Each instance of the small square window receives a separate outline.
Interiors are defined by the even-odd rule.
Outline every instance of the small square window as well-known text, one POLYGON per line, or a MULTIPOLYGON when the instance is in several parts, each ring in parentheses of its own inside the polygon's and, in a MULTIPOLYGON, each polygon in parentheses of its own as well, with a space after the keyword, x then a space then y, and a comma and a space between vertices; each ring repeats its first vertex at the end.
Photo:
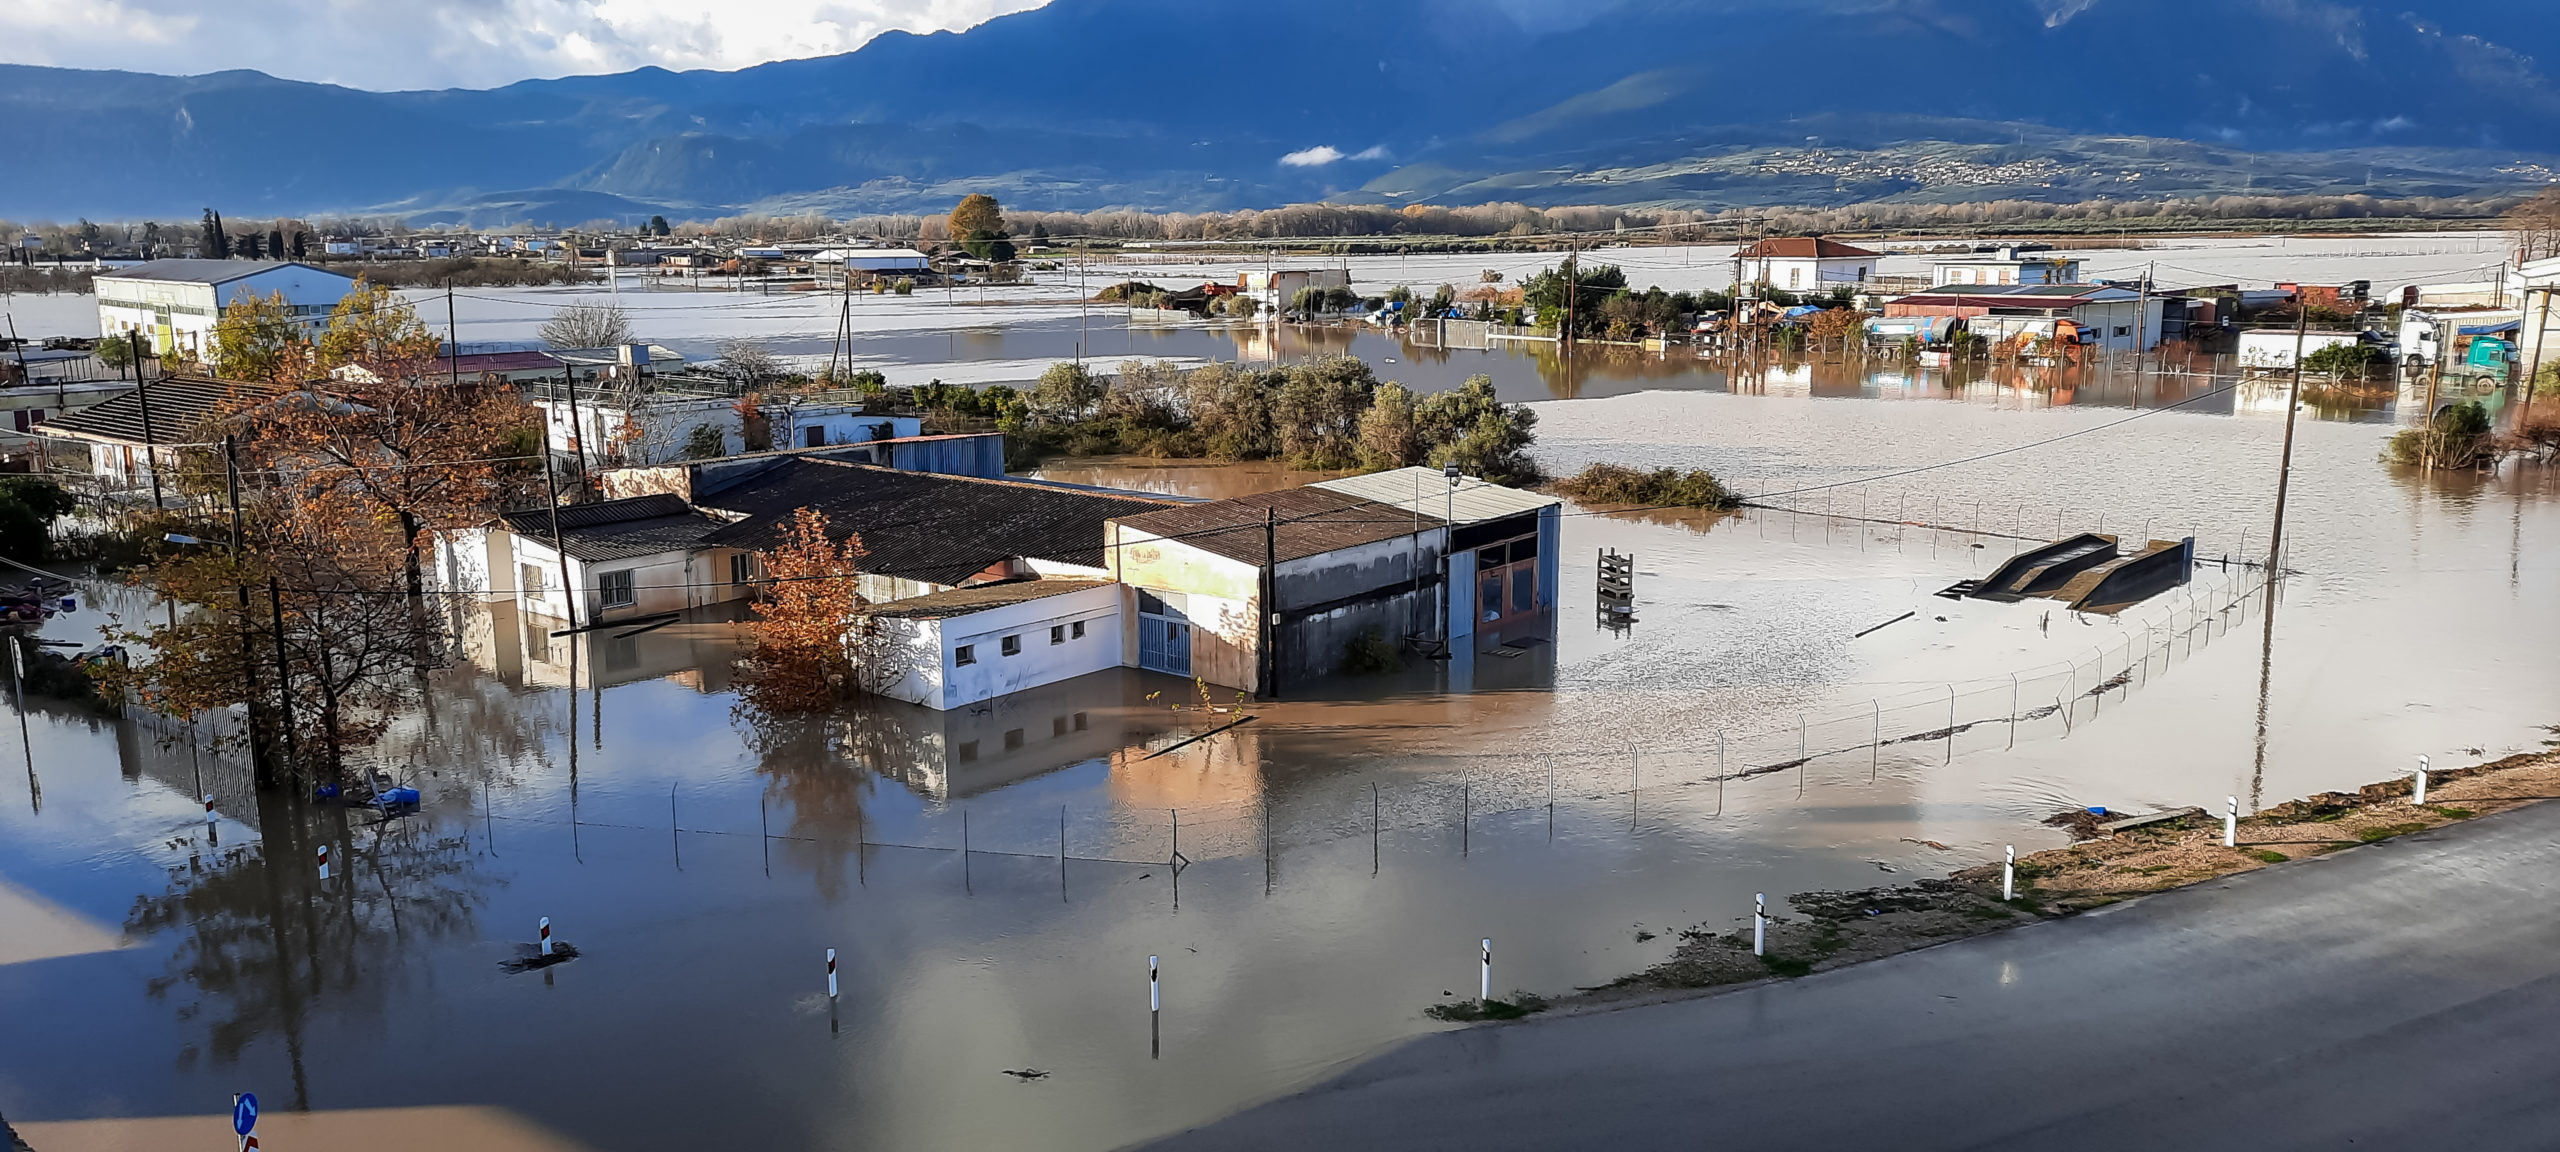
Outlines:
POLYGON ((599 573, 599 591, 603 607, 627 607, 635 604, 635 592, 631 570, 621 570, 599 573))
POLYGON ((1052 732, 1053 738, 1065 735, 1068 730, 1068 718, 1064 716, 1053 717, 1052 732))
POLYGON ((748 553, 741 552, 731 555, 729 565, 730 583, 737 585, 747 584, 750 580, 752 568, 752 556, 748 553))
POLYGON ((1053 645, 1058 645, 1064 643, 1066 636, 1066 628, 1062 625, 1053 625, 1050 629, 1049 642, 1053 645))
POLYGON ((1019 654, 1021 650, 1021 637, 1017 635, 1011 635, 1001 638, 1000 649, 1003 656, 1014 656, 1019 654))
POLYGON ((962 666, 973 665, 976 661, 974 650, 974 645, 961 645, 955 649, 955 665, 962 666))
POLYGON ((1022 747, 1025 741, 1024 729, 1016 728, 1005 731, 1004 744, 1007 751, 1016 750, 1022 747))
POLYGON ((1079 712, 1072 715, 1072 726, 1074 731, 1085 731, 1088 726, 1088 714, 1084 712, 1079 712))
POLYGON ((1082 639, 1085 635, 1085 624, 1082 620, 1070 624, 1070 636, 1074 639, 1082 639))
POLYGON ((957 749, 958 759, 965 762, 978 760, 979 750, 979 743, 973 740, 960 743, 957 749))

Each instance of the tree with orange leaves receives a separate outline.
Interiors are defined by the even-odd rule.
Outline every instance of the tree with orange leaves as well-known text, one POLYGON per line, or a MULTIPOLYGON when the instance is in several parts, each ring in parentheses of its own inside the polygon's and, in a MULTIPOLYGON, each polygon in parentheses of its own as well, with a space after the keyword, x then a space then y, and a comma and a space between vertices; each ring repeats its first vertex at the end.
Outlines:
POLYGON ((831 539, 824 513, 801 507, 775 547, 757 553, 762 591, 748 629, 754 645, 739 669, 745 708, 774 717, 827 711, 856 694, 885 687, 877 662, 864 658, 870 621, 862 612, 868 602, 859 590, 858 575, 865 552, 858 536, 831 539))
POLYGON ((362 283, 341 303, 314 347, 315 366, 330 375, 299 396, 244 411, 250 444, 284 490, 302 507, 296 518, 366 523, 396 539, 404 551, 403 584, 412 598, 422 596, 424 533, 475 525, 497 508, 524 500, 535 487, 528 462, 506 458, 519 452, 522 430, 539 426, 536 412, 508 384, 481 378, 455 382, 438 369, 440 343, 420 322, 410 304, 395 292, 362 283))

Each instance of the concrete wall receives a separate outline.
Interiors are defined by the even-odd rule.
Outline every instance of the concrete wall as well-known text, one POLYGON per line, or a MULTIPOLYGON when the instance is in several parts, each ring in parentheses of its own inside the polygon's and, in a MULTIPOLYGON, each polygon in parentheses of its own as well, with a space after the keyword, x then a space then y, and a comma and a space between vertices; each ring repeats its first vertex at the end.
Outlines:
POLYGON ((1405 636, 1430 632, 1436 594, 1431 579, 1439 572, 1444 536, 1440 529, 1428 529, 1417 537, 1401 536, 1280 564, 1276 581, 1280 620, 1278 640, 1281 686, 1338 672, 1351 644, 1372 630, 1390 644, 1400 644, 1405 636))
MULTIPOLYGON (((1170 541, 1114 523, 1109 528, 1108 558, 1115 579, 1135 589, 1185 593, 1191 600, 1192 674, 1216 685, 1258 691, 1258 630, 1256 619, 1260 597, 1260 567, 1220 556, 1178 541, 1170 541)), ((1137 607, 1132 594, 1121 617, 1125 663, 1134 667, 1138 658, 1137 607)))
MULTIPOLYGON (((1110 584, 1033 601, 937 620, 884 619, 876 622, 880 639, 867 644, 881 668, 895 668, 894 678, 877 689, 885 696, 945 711, 1123 665, 1122 590, 1110 584), (965 666, 956 663, 958 648, 965 645, 974 649, 975 662, 965 666), (1004 656, 1001 643, 1006 636, 1020 637, 1020 652, 1004 656), (1058 642, 1052 643, 1052 628, 1064 629, 1058 642), (1074 636, 1076 623, 1085 626, 1082 638, 1074 636)), ((856 644, 858 660, 866 644, 856 644)))

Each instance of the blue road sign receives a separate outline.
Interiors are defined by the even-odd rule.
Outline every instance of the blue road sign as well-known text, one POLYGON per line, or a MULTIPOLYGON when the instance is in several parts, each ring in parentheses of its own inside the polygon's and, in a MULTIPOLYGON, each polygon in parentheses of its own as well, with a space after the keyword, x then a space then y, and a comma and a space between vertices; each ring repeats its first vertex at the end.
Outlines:
POLYGON ((253 1093, 241 1093, 236 1096, 233 1115, 235 1131, 238 1135, 245 1136, 250 1135, 255 1126, 259 1111, 257 1099, 253 1093))

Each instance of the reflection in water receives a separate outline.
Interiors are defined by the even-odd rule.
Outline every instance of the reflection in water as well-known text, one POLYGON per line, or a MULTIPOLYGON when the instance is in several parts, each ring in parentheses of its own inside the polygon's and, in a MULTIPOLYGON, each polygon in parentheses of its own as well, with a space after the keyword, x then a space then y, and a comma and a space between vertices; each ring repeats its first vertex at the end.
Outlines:
POLYGON ((183 1070, 208 1052, 217 1065, 232 1065, 259 1039, 281 1037, 290 1063, 295 1110, 311 1107, 303 1041, 307 1019, 324 1000, 331 1015, 383 1017, 398 990, 387 977, 413 950, 472 931, 480 884, 466 840, 441 836, 412 820, 378 824, 340 809, 299 806, 272 794, 260 805, 260 843, 230 848, 208 858, 191 854, 186 869, 173 869, 165 892, 137 900, 124 925, 132 937, 175 937, 164 974, 146 984, 153 997, 183 996, 176 1017, 202 1031, 179 1048, 175 1059, 183 1070), (316 847, 329 845, 332 879, 318 878, 316 847))

